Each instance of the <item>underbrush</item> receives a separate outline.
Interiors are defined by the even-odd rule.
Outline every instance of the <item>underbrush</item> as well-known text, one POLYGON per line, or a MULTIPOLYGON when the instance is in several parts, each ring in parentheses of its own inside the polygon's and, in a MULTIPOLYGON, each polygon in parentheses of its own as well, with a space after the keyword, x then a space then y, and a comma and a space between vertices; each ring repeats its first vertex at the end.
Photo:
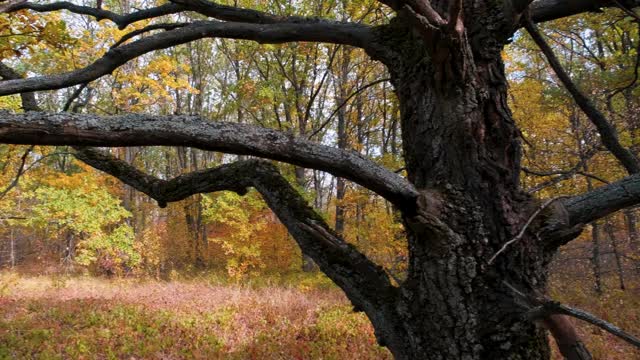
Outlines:
MULTIPOLYGON (((0 272, 0 359, 391 359, 390 353, 376 344, 371 325, 363 313, 354 313, 343 293, 323 275, 294 273, 250 278, 241 283, 213 273, 184 276, 169 282, 132 278, 101 278, 60 274, 28 277, 12 272, 0 272)), ((598 296, 591 289, 589 281, 571 281, 554 277, 551 282, 550 296, 565 304, 583 309, 617 325, 631 334, 640 335, 640 285, 629 281, 630 289, 622 291, 609 286, 604 294, 598 296)), ((617 360, 640 359, 640 352, 606 332, 577 320, 573 320, 578 332, 596 359, 617 360)), ((562 359, 552 343, 554 359, 562 359)))
POLYGON ((0 298, 0 359, 279 359, 391 359, 389 352, 377 345, 368 319, 361 313, 354 313, 341 292, 309 276, 311 285, 297 287, 264 283, 244 285, 197 281, 163 282, 123 279, 113 280, 85 277, 44 277, 21 278, 5 273, 0 276, 0 283, 13 282, 0 298))
MULTIPOLYGON (((640 282, 631 275, 627 281, 627 289, 623 291, 616 288, 616 277, 603 277, 603 282, 606 287, 602 294, 598 295, 593 289, 593 283, 591 279, 571 279, 557 275, 551 278, 550 297, 564 304, 587 311, 598 317, 615 325, 632 335, 640 338, 640 282)), ((571 319, 579 335, 595 359, 610 360, 629 360, 640 359, 640 351, 621 339, 601 329, 580 320, 571 319)), ((557 352, 555 344, 551 343, 555 359, 563 359, 557 352)))

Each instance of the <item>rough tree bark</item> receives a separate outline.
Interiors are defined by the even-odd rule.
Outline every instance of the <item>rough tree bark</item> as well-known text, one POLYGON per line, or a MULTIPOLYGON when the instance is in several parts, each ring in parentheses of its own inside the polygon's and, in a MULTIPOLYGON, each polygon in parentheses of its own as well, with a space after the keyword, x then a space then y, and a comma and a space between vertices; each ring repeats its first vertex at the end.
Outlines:
MULTIPOLYGON (((527 292, 545 292, 548 265, 558 247, 578 236, 584 224, 640 202, 640 175, 634 175, 584 194, 556 201, 544 209, 519 187, 521 149, 518 131, 507 105, 507 86, 501 52, 518 28, 528 5, 532 22, 545 21, 617 4, 638 6, 638 0, 605 1, 519 0, 383 0, 397 15, 389 24, 375 27, 305 18, 287 18, 195 0, 159 6, 162 13, 190 10, 221 20, 190 24, 117 47, 87 68, 60 75, 0 82, 0 95, 60 88, 96 79, 132 58, 150 51, 206 37, 240 38, 270 43, 293 41, 320 41, 357 46, 387 66, 400 104, 403 154, 406 164, 407 180, 352 152, 310 143, 279 132, 242 125, 206 123, 194 117, 127 116, 103 118, 88 115, 0 114, 0 142, 51 145, 126 146, 175 145, 268 158, 328 172, 352 180, 390 200, 403 215, 410 255, 407 281, 394 287, 383 270, 339 237, 302 199, 270 163, 251 160, 187 174, 170 181, 158 180, 104 154, 83 148, 77 158, 118 178, 157 200, 161 206, 196 193, 229 190, 245 193, 247 187, 255 187, 298 242, 304 254, 310 256, 326 274, 344 290, 356 310, 363 310, 372 322, 379 343, 388 347, 397 359, 549 359, 549 349, 544 330, 526 318, 505 281, 527 292), (512 239, 518 239, 492 260, 494 254, 512 239)), ((585 359, 584 348, 564 318, 548 317, 542 321, 552 330, 567 359, 585 359)), ((640 168, 635 158, 621 150, 614 135, 605 139, 631 173, 640 168)), ((75 6, 75 12, 109 19, 125 27, 131 17, 75 6)), ((20 3, 17 7, 48 11, 47 5, 20 3)))

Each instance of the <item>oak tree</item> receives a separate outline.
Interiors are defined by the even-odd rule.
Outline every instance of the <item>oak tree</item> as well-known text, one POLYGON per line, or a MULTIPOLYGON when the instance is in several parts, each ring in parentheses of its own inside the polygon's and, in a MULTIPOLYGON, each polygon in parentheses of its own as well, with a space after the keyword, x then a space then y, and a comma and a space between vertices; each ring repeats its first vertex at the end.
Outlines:
POLYGON ((149 24, 127 33, 97 60, 77 70, 57 74, 22 78, 10 69, 1 68, 0 95, 22 94, 25 112, 0 114, 0 143, 74 146, 78 159, 117 178, 156 200, 161 207, 194 194, 228 190, 243 194, 254 187, 293 236, 304 253, 345 292, 356 310, 364 311, 373 324, 378 341, 400 359, 545 359, 550 357, 545 334, 523 307, 523 300, 544 310, 535 313, 540 322, 550 329, 564 355, 574 360, 590 357, 566 320, 555 313, 571 313, 539 298, 547 281, 547 266, 558 247, 579 236, 585 224, 640 202, 640 163, 634 152, 622 145, 613 124, 573 82, 536 28, 536 24, 616 5, 632 15, 639 0, 379 0, 391 15, 386 23, 374 25, 301 16, 284 16, 202 0, 173 0, 162 5, 123 13, 68 2, 36 3, 20 0, 0 2, 0 10, 11 13, 26 9, 37 12, 67 11, 115 23, 121 29, 143 20, 149 24), (398 100, 406 178, 345 147, 331 147, 291 134, 244 124, 209 122, 199 116, 134 114, 109 116, 38 111, 32 92, 65 88, 91 82, 150 52, 205 38, 245 39, 268 45, 292 42, 320 42, 360 48, 387 68, 398 100), (582 194, 539 201, 520 188, 521 136, 507 104, 508 87, 501 52, 523 26, 546 55, 554 72, 598 131, 602 143, 627 171, 629 176, 582 194), (258 158, 280 161, 304 168, 320 170, 354 182, 393 203, 403 220, 408 244, 409 261, 406 279, 398 282, 335 232, 280 173, 273 163, 258 158), (253 156, 244 160, 167 179, 159 179, 92 147, 151 146, 186 146, 203 150, 253 156), (206 19, 171 23, 150 20, 184 12, 197 13, 206 19))

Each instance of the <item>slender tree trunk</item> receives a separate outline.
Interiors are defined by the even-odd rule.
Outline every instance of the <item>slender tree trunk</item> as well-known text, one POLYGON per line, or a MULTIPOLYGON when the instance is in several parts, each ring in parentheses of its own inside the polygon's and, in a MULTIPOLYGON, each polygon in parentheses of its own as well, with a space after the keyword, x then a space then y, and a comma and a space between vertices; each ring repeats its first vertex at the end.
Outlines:
MULTIPOLYGON (((591 261, 594 277, 594 289, 598 295, 601 295, 603 291, 601 278, 602 278, 601 254, 600 235, 600 224, 596 221, 592 223, 591 235, 592 237, 592 246, 591 261)), ((587 178, 587 188, 590 192, 593 188, 592 180, 589 178, 587 178)), ((584 160, 584 152, 581 147, 580 151, 581 155, 581 160, 584 160)), ((588 172, 590 170, 586 164, 583 167, 585 172, 588 172)))
MULTIPOLYGON (((336 195, 335 218, 335 229, 338 234, 343 235, 345 227, 345 212, 344 200, 346 193, 346 181, 342 178, 338 177, 336 180, 336 195)), ((346 89, 348 78, 351 51, 344 47, 342 48, 342 59, 340 69, 338 88, 338 96, 336 99, 336 104, 343 104, 348 95, 346 89)), ((346 106, 342 106, 337 113, 337 144, 339 149, 346 149, 348 144, 347 133, 347 119, 346 106)))
POLYGON ((600 245, 600 226, 596 221, 592 225, 592 249, 591 260, 594 276, 594 288, 597 294, 600 295, 602 294, 601 270, 600 245))
POLYGON ((15 243, 15 231, 13 227, 10 232, 10 264, 11 268, 14 268, 16 263, 15 243))
POLYGON ((63 263, 67 264, 71 264, 74 258, 75 254, 75 237, 71 231, 67 231, 65 247, 63 257, 63 263))
MULTIPOLYGON (((302 272, 312 272, 317 270, 317 267, 312 258, 307 255, 303 253, 302 256, 302 272)), ((301 167, 294 167, 296 183, 299 187, 303 189, 306 187, 305 169, 301 167)))
POLYGON ((625 290, 625 285, 623 268, 620 253, 618 247, 617 240, 615 234, 613 225, 611 224, 611 220, 607 220, 605 227, 605 231, 606 231, 612 246, 612 250, 615 258, 617 274, 618 274, 619 286, 621 290, 625 290))
POLYGON ((637 251, 639 247, 639 236, 637 226, 637 219, 635 214, 634 209, 628 209, 623 212, 625 219, 629 241, 630 247, 633 251, 637 251))

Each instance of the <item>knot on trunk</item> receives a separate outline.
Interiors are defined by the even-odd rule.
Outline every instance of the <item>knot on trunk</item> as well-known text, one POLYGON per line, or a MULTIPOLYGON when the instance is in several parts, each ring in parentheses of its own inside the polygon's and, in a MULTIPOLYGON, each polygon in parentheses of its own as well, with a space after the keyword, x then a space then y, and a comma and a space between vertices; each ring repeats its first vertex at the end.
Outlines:
POLYGON ((585 224, 581 223, 577 224, 572 224, 568 210, 562 201, 554 201, 545 209, 541 215, 537 233, 539 238, 543 240, 546 248, 552 251, 572 240, 581 234, 585 224))
POLYGON ((416 200, 416 214, 405 218, 405 222, 409 230, 417 237, 429 241, 427 247, 432 251, 434 255, 443 255, 462 242, 461 236, 453 231, 442 219, 445 202, 443 195, 439 191, 432 189, 423 189, 420 193, 416 200))

